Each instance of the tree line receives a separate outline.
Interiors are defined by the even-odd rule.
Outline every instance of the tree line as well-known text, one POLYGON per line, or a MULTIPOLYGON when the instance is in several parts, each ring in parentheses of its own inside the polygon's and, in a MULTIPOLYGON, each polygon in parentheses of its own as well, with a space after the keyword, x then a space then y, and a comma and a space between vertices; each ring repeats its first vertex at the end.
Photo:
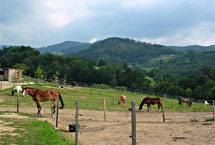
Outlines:
POLYGON ((103 84, 113 86, 123 86, 128 88, 160 93, 164 93, 172 95, 183 96, 199 99, 206 99, 210 100, 215 99, 215 68, 211 66, 202 66, 198 74, 194 74, 187 76, 183 76, 176 73, 172 73, 156 69, 147 70, 130 68, 128 64, 124 63, 110 63, 103 59, 89 59, 82 57, 68 57, 51 54, 50 53, 40 54, 40 52, 30 47, 22 46, 17 46, 13 47, 3 48, 0 52, 0 68, 16 68, 24 70, 23 74, 29 75, 32 77, 39 77, 43 76, 43 78, 59 77, 61 79, 69 81, 73 81, 82 82, 90 84, 103 84))

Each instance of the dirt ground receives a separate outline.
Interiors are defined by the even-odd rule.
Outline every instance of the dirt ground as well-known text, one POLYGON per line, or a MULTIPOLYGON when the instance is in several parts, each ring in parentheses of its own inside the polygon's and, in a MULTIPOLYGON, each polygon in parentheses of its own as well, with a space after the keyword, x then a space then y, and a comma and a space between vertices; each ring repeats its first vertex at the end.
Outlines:
MULTIPOLYGON (((205 112, 207 113, 200 112, 196 113, 186 112, 165 112, 166 121, 164 124, 161 112, 137 112, 136 116, 137 122, 136 126, 137 142, 138 145, 178 145, 210 145, 215 144, 215 122, 206 122, 206 119, 214 117, 213 116, 212 112, 205 112)), ((130 136, 131 136, 131 112, 127 111, 107 111, 107 120, 108 121, 104 122, 104 111, 79 110, 79 121, 80 125, 79 142, 84 145, 130 145, 132 144, 130 136)), ((75 110, 64 109, 59 111, 59 121, 58 128, 62 133, 65 138, 71 140, 75 141, 75 133, 69 132, 69 128, 68 124, 75 123, 75 110)), ((54 126, 56 125, 55 118, 55 114, 52 119, 49 114, 50 109, 44 107, 44 113, 42 118, 38 118, 41 120, 45 120, 49 122, 54 126)), ((35 108, 20 108, 20 112, 36 114, 38 110, 35 108)), ((4 108, 0 107, 0 111, 16 111, 16 108, 10 108, 12 107, 4 108)))

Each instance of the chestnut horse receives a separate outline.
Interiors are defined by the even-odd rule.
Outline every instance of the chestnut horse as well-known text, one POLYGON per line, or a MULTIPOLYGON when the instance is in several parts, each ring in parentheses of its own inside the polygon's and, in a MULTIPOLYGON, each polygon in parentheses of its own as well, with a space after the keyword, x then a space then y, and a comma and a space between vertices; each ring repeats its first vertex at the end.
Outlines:
POLYGON ((118 104, 121 104, 122 100, 125 106, 126 103, 126 96, 125 95, 121 95, 119 99, 118 100, 118 104))
POLYGON ((141 110, 144 104, 147 104, 147 111, 149 111, 149 109, 152 110, 150 105, 154 105, 157 104, 158 106, 158 112, 161 106, 162 110, 163 108, 162 99, 158 97, 154 98, 153 98, 148 97, 144 98, 139 106, 139 110, 141 110))
POLYGON ((51 113, 55 113, 55 109, 56 103, 57 98, 59 97, 61 104, 61 108, 59 109, 63 109, 64 107, 64 103, 62 98, 59 92, 55 91, 56 90, 51 90, 43 91, 38 89, 30 88, 24 88, 23 90, 22 97, 23 97, 27 94, 31 96, 33 100, 36 104, 38 109, 38 113, 36 114, 43 114, 42 107, 41 109, 40 101, 43 102, 47 101, 52 99, 53 96, 53 112, 51 113))
POLYGON ((178 105, 182 106, 182 103, 186 103, 190 108, 192 104, 192 103, 190 99, 184 98, 179 98, 178 101, 179 99, 178 105))

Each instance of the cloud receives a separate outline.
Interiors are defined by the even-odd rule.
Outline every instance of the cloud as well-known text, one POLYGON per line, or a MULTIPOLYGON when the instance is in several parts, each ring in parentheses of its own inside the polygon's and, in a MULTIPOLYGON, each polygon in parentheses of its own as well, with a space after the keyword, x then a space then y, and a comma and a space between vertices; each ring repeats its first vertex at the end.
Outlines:
POLYGON ((96 42, 98 39, 96 38, 92 38, 92 40, 91 38, 89 42, 92 43, 96 42))
POLYGON ((152 38, 148 38, 144 37, 140 39, 139 40, 156 44, 173 45, 184 45, 182 46, 191 45, 202 45, 206 46, 210 45, 215 44, 215 22, 213 23, 207 22, 209 23, 206 22, 198 24, 189 27, 182 29, 176 31, 170 35, 166 36, 165 35, 158 37, 152 38))
POLYGON ((157 43, 172 45, 175 44, 179 45, 200 44, 204 45, 209 44, 214 44, 214 38, 215 8, 214 10, 215 0, 188 0, 133 0, 106 0, 102 1, 98 0, 33 0, 15 0, 11 1, 5 0, 0 0, 0 44, 11 44, 15 45, 19 44, 37 46, 45 46, 68 40, 87 42, 95 38, 101 40, 105 38, 114 36, 132 38, 140 40, 145 40, 157 43))

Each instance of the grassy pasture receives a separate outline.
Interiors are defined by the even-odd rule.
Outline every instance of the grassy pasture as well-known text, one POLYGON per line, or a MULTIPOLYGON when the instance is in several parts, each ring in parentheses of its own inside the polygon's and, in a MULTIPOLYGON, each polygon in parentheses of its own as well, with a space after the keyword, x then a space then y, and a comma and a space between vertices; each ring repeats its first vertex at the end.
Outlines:
MULTIPOLYGON (((70 109, 75 109, 75 101, 79 99, 79 108, 81 109, 92 110, 103 110, 103 99, 106 99, 107 110, 126 111, 130 108, 132 99, 136 101, 136 108, 138 108, 143 98, 147 96, 154 97, 156 96, 151 95, 136 93, 121 91, 119 91, 111 89, 102 89, 90 88, 80 87, 70 88, 72 87, 61 88, 58 86, 53 86, 55 85, 50 86, 44 85, 37 86, 35 85, 31 85, 31 87, 40 88, 38 89, 45 90, 54 89, 60 92, 63 98, 65 104, 65 108, 70 109), (126 105, 120 104, 122 105, 118 105, 118 99, 120 95, 122 95, 123 94, 127 96, 127 101, 126 105)), ((178 99, 162 98, 163 99, 165 111, 184 111, 203 112, 208 111, 212 112, 213 110, 212 106, 210 105, 205 106, 203 103, 193 103, 191 108, 187 107, 185 103, 181 108, 178 104, 178 99)), ((8 89, 0 91, 0 98, 4 99, 0 103, 1 106, 16 106, 16 96, 11 96, 11 90, 13 89, 8 89)), ((35 102, 30 99, 32 98, 28 95, 23 98, 20 97, 20 107, 25 106, 36 107, 35 102)), ((42 107, 50 107, 50 102, 43 102, 41 103, 42 107)), ((152 110, 157 110, 157 105, 152 105, 152 110)), ((146 110, 146 106, 145 104, 143 109, 144 111, 146 110)))
POLYGON ((1 130, 2 135, 1 136, 0 141, 2 145, 16 144, 29 145, 29 144, 34 145, 43 145, 48 144, 57 145, 61 144, 62 145, 69 145, 74 144, 74 143, 67 141, 61 137, 60 132, 53 129, 53 127, 47 122, 36 120, 35 120, 33 115, 29 114, 19 113, 0 112, 0 115, 9 115, 6 117, 0 117, 0 121, 3 126, 0 130, 1 130), (10 118, 10 114, 21 116, 27 116, 27 118, 10 118))

